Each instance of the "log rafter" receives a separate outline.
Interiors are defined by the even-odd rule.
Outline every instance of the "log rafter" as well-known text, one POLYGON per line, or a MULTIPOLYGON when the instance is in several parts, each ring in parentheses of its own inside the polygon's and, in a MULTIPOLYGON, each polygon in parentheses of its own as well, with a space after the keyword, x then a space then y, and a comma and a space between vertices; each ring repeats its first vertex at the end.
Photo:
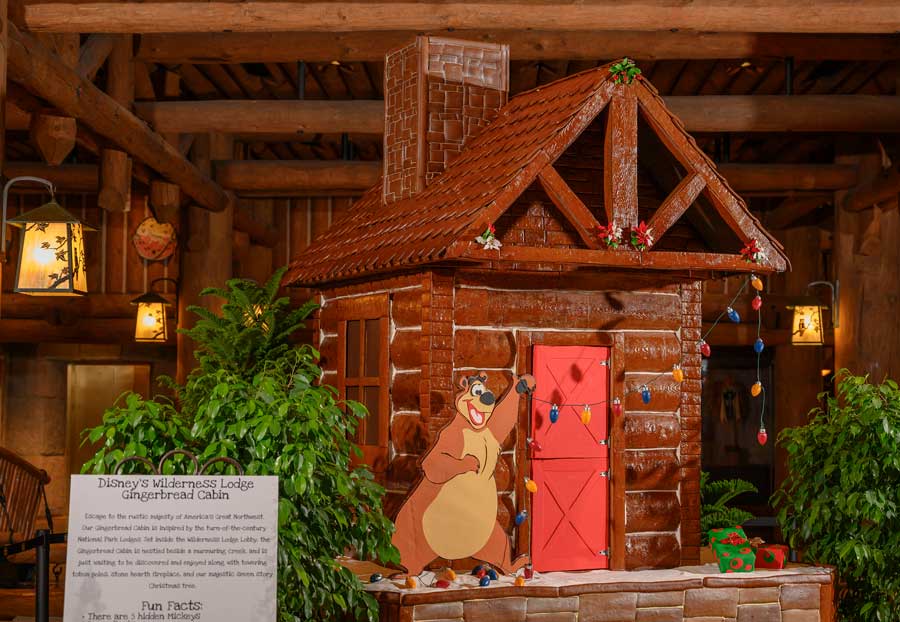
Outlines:
POLYGON ((648 224, 653 233, 655 239, 660 239, 665 233, 684 213, 693 203, 707 184, 701 175, 690 173, 682 179, 678 186, 674 189, 658 208, 648 224))
POLYGON ((595 234, 599 223, 590 211, 559 174, 552 165, 547 165, 539 175, 541 185, 553 203, 565 216, 587 246, 592 249, 597 249, 601 246, 595 234))

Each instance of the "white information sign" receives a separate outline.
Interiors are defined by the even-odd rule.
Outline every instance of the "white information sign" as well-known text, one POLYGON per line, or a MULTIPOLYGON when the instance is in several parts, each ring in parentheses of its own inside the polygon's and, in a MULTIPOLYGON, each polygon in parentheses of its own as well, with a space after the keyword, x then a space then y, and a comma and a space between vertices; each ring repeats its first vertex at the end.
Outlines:
POLYGON ((278 477, 204 476, 114 476, 78 475, 72 476, 66 573, 64 622, 108 622, 177 621, 208 622, 276 622, 278 477))

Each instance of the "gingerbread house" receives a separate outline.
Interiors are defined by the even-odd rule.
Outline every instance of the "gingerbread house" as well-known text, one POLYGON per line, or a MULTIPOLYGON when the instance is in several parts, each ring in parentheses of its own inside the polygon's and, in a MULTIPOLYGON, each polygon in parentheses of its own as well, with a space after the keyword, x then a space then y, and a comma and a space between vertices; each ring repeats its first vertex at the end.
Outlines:
POLYGON ((533 396, 519 401, 516 427, 502 440, 495 470, 499 522, 511 538, 514 554, 530 553, 537 570, 661 568, 699 562, 701 281, 724 274, 784 271, 789 265, 781 247, 753 216, 653 88, 627 63, 598 67, 508 99, 509 69, 506 46, 421 36, 414 43, 387 56, 385 72, 386 118, 383 179, 292 263, 286 283, 314 289, 321 305, 314 326, 326 381, 370 409, 357 437, 365 457, 387 489, 386 506, 395 514, 421 477, 421 462, 440 431, 457 415, 454 399, 459 381, 486 371, 486 386, 501 394, 516 376, 529 373, 537 379, 533 396), (526 493, 526 477, 537 483, 537 493, 526 493), (683 382, 672 376, 672 366, 680 366, 683 382))

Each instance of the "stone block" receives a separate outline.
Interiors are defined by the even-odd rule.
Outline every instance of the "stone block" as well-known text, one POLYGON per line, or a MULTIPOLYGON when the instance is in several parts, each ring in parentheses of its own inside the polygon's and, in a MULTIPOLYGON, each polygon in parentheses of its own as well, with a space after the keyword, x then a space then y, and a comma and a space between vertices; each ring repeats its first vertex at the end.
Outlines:
POLYGON ((445 603, 433 603, 416 605, 413 610, 413 620, 417 622, 420 621, 431 621, 445 619, 463 618, 463 601, 454 601, 445 603))
POLYGON ((579 597, 562 597, 556 598, 548 597, 544 598, 538 597, 527 598, 527 614, 536 614, 556 612, 577 612, 579 609, 579 597))
POLYGON ((627 491, 644 490, 677 490, 679 482, 680 466, 675 450, 662 450, 656 451, 646 450, 626 451, 626 487, 627 491))
POLYGON ((737 612, 737 606, 739 595, 739 590, 735 588, 705 588, 687 591, 685 597, 684 614, 686 618, 704 616, 710 616, 735 617, 737 612))
POLYGON ((675 448, 680 444, 679 423, 678 418, 674 415, 662 415, 628 412, 625 416, 625 435, 626 447, 633 449, 675 448))
POLYGON ((781 618, 781 610, 778 604, 745 604, 739 606, 737 610, 737 622, 778 622, 781 618))
POLYGON ((622 592, 620 593, 610 593, 588 594, 580 596, 578 622, 634 622, 636 614, 637 593, 622 592))
POLYGON ((739 594, 739 604, 770 603, 779 603, 779 587, 761 587, 759 588, 741 588, 739 594))
POLYGON ((791 609, 813 609, 818 610, 820 607, 820 586, 817 584, 794 584, 790 585, 784 585, 781 590, 780 604, 782 609, 786 610, 791 609))
POLYGON ((667 592, 655 592, 639 593, 638 595, 637 608, 662 607, 682 607, 684 600, 684 591, 669 591, 667 592))
POLYGON ((526 622, 578 622, 578 615, 574 612, 557 612, 553 613, 526 614, 526 622))
POLYGON ((652 534, 626 534, 626 568, 630 570, 644 569, 653 567, 657 568, 672 567, 678 566, 680 562, 681 552, 679 543, 675 533, 652 534))
POLYGON ((652 491, 644 492, 630 492, 626 494, 626 531, 630 533, 637 532, 662 531, 673 531, 677 529, 681 518, 681 510, 676 492, 652 491))
POLYGON ((820 622, 821 618, 818 610, 801 609, 782 610, 782 622, 820 622))
POLYGON ((486 620, 502 620, 506 622, 525 622, 526 616, 526 597, 513 597, 511 598, 500 598, 485 600, 470 600, 464 602, 464 616, 465 622, 482 622, 486 620))
POLYGON ((682 607, 669 607, 667 608, 659 608, 637 609, 635 622, 683 622, 683 611, 682 607))

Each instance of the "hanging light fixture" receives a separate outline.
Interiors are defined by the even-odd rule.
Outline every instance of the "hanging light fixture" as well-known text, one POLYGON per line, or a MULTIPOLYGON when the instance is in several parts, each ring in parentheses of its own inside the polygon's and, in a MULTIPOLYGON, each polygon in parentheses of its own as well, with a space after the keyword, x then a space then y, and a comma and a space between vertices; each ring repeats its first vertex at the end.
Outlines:
MULTIPOLYGON (((791 341, 792 345, 824 345, 824 328, 822 324, 822 310, 830 307, 821 304, 819 300, 811 296, 806 296, 787 308, 793 311, 793 315, 791 341)), ((832 283, 828 281, 816 281, 808 284, 807 289, 815 286, 824 285, 830 288, 832 300, 832 326, 836 329, 839 325, 838 299, 839 291, 839 282, 832 283)))
POLYGON ((96 230, 84 224, 59 205, 53 198, 54 190, 52 183, 42 178, 23 176, 10 179, 4 186, 0 240, 0 251, 6 252, 6 223, 21 229, 19 253, 14 292, 23 294, 41 296, 77 296, 87 294, 83 233, 96 230), (30 181, 44 184, 52 194, 50 202, 11 219, 7 219, 8 192, 11 186, 18 181, 30 181))
POLYGON ((166 308, 173 304, 152 289, 156 282, 170 280, 174 282, 173 279, 162 278, 154 280, 151 284, 151 290, 132 300, 131 304, 137 306, 137 311, 134 340, 140 343, 164 343, 168 340, 166 308))

